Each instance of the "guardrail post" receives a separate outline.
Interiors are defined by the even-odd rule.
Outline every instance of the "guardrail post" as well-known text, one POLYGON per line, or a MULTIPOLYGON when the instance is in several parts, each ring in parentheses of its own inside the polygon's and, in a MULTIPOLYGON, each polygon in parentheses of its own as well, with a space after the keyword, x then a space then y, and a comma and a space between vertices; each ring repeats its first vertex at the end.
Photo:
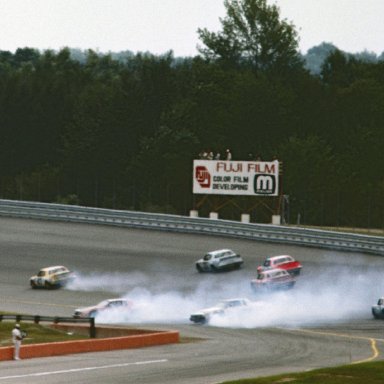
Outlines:
POLYGON ((90 338, 96 338, 96 333, 95 322, 95 318, 90 318, 90 338))

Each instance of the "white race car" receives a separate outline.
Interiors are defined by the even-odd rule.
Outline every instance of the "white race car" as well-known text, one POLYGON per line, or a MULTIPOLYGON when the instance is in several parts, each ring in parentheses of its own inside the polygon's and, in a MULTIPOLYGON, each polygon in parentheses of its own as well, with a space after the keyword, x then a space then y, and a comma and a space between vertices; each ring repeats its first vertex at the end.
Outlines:
POLYGON ((238 269, 243 265, 243 260, 241 256, 233 251, 229 249, 220 249, 222 250, 217 250, 206 253, 203 258, 199 259, 196 263, 196 268, 198 272, 211 272, 226 271, 231 270, 238 269))
POLYGON ((223 300, 216 304, 215 306, 203 309, 190 315, 190 321, 199 324, 205 324, 209 321, 212 316, 225 314, 228 311, 235 310, 244 307, 250 306, 252 302, 246 298, 235 298, 233 299, 229 299, 223 300))

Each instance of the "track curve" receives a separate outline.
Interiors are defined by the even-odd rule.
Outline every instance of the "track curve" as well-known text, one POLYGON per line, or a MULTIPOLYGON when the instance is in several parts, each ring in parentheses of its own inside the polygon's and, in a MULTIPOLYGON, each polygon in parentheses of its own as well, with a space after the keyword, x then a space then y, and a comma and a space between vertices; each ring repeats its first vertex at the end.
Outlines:
POLYGON ((384 271, 383 259, 379 257, 241 240, 90 225, 0 218, 0 287, 2 294, 0 310, 54 316, 70 316, 76 307, 93 304, 105 298, 127 295, 141 302, 146 309, 138 318, 123 319, 127 325, 162 329, 179 329, 183 342, 175 345, 124 351, 28 360, 12 364, 1 363, 0 382, 25 383, 40 383, 42 376, 50 377, 56 383, 112 382, 117 383, 216 383, 226 380, 267 375, 382 358, 382 323, 371 319, 370 306, 384 290, 380 277, 384 271), (239 296, 253 297, 249 287, 249 279, 254 276, 256 267, 266 255, 291 254, 303 263, 304 268, 293 294, 261 298, 267 305, 263 310, 247 319, 230 319, 226 322, 207 327, 189 324, 188 315, 192 310, 215 303, 218 299, 239 296), (28 278, 42 266, 64 264, 78 273, 83 283, 66 289, 54 291, 30 290, 28 278), (221 274, 197 274, 193 262, 208 250, 228 247, 237 250, 246 261, 242 270, 221 274))

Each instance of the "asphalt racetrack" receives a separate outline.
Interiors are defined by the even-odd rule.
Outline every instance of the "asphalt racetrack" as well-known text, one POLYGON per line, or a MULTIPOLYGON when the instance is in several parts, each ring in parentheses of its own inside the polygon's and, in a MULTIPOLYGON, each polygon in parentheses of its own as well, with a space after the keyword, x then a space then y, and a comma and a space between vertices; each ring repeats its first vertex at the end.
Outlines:
POLYGON ((53 316, 72 316, 75 308, 94 304, 106 298, 129 297, 135 305, 134 312, 100 316, 96 323, 123 324, 127 327, 157 329, 175 329, 180 331, 181 343, 172 345, 110 352, 88 353, 58 357, 0 362, 0 383, 76 383, 210 384, 236 379, 284 373, 309 370, 321 367, 384 359, 384 322, 372 319, 371 307, 384 292, 384 262, 383 257, 225 238, 92 225, 0 218, 0 269, 1 311, 53 316), (257 296, 250 288, 249 280, 255 276, 256 268, 264 257, 279 254, 290 254, 302 262, 303 270, 292 290, 257 296), (208 251, 221 248, 230 248, 240 253, 246 262, 239 271, 212 274, 198 274, 193 263, 208 251), (211 306, 221 299, 245 296, 256 303, 255 308, 242 313, 233 313, 213 319, 211 324, 204 326, 192 324, 189 320, 189 314, 199 309, 211 306), (34 290, 29 287, 29 278, 43 266, 64 265, 77 273, 78 279, 72 286, 58 290, 34 290))

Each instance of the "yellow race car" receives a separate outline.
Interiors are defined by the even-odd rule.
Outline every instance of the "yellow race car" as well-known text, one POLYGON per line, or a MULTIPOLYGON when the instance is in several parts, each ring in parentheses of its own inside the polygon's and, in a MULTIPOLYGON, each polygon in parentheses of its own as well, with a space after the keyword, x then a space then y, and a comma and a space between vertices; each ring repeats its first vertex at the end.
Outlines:
POLYGON ((75 278, 75 274, 67 268, 63 266, 52 266, 43 268, 35 275, 30 278, 30 284, 32 288, 49 288, 47 289, 58 288, 64 286, 75 278))

